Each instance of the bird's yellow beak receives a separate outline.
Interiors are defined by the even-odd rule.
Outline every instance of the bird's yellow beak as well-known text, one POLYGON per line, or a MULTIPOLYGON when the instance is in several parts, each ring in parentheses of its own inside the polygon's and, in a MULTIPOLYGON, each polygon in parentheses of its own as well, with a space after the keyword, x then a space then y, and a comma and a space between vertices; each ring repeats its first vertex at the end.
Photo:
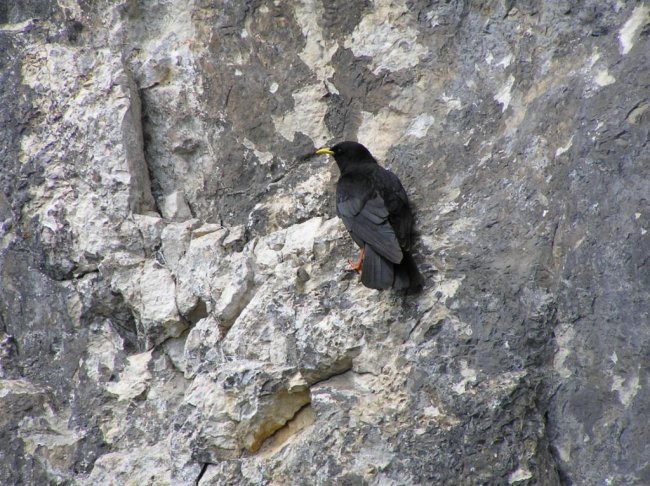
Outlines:
POLYGON ((319 149, 315 152, 316 154, 317 155, 329 155, 334 156, 334 152, 329 148, 328 147, 324 147, 319 149))

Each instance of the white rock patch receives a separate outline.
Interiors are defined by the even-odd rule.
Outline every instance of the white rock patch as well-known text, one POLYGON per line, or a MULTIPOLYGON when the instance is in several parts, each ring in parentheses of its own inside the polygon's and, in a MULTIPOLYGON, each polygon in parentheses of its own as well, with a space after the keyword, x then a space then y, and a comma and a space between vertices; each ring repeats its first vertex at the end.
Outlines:
POLYGON ((375 5, 375 12, 365 15, 345 44, 345 48, 351 48, 356 57, 367 56, 371 58, 371 62, 374 67, 373 72, 377 75, 381 70, 395 71, 412 67, 418 64, 419 60, 428 53, 427 48, 417 42, 417 31, 401 17, 409 14, 406 5, 396 5, 378 1, 375 5))
POLYGON ((505 83, 497 93, 493 99, 502 105, 502 112, 505 112, 509 105, 511 100, 512 94, 511 92, 515 79, 513 75, 510 75, 505 83))
POLYGON ((332 137, 325 124, 324 119, 327 109, 327 105, 324 101, 314 102, 316 100, 321 100, 327 93, 325 85, 321 83, 317 84, 309 85, 293 93, 294 103, 294 109, 288 113, 281 116, 274 116, 273 121, 276 129, 287 140, 292 141, 296 132, 303 133, 308 136, 314 141, 315 145, 323 145, 332 137))
POLYGON ((650 22, 650 6, 647 4, 643 4, 636 7, 633 11, 630 17, 623 26, 619 32, 620 52, 624 55, 629 53, 637 39, 639 32, 644 26, 650 22))
POLYGON ((422 138, 426 135, 428 130, 435 120, 433 116, 426 114, 422 114, 413 120, 406 131, 406 135, 415 137, 416 138, 422 138))

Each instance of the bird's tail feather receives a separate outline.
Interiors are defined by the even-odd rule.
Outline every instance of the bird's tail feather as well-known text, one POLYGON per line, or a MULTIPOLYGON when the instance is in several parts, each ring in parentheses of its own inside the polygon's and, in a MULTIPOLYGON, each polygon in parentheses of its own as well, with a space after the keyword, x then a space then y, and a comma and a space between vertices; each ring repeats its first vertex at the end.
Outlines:
POLYGON ((395 265, 395 278, 393 288, 396 290, 407 290, 411 292, 416 292, 422 289, 424 283, 424 279, 418 269, 417 265, 412 256, 409 252, 405 251, 402 263, 395 265))
POLYGON ((371 245, 366 245, 364 258, 361 273, 361 279, 364 286, 375 289, 387 289, 392 287, 395 275, 394 272, 394 265, 372 249, 371 245))

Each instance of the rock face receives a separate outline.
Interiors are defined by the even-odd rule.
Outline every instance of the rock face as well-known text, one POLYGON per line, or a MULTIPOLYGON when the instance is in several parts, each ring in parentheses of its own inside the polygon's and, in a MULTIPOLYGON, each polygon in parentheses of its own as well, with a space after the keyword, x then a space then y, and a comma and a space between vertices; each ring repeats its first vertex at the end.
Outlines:
POLYGON ((5 484, 650 484, 650 452, 648 351, 650 344, 650 8, 645 2, 605 1, 271 1, 170 0, 136 1, 32 0, 0 4, 0 476, 5 484), (300 156, 327 142, 358 139, 403 180, 418 214, 416 258, 428 284, 414 297, 368 290, 342 268, 356 251, 333 210, 334 163, 323 158, 306 161, 300 156))

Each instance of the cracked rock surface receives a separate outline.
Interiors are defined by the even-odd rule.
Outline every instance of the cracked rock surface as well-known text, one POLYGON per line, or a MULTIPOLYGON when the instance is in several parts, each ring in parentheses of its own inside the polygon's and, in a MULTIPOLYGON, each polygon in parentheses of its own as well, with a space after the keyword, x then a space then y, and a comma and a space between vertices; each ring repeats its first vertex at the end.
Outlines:
POLYGON ((613 0, 514 1, 164 0, 30 0, 0 5, 0 470, 3 484, 265 484, 422 484, 650 484, 649 373, 646 365, 650 343, 650 7, 644 2, 613 0), (332 161, 302 157, 320 145, 346 139, 359 140, 403 180, 416 211, 416 259, 427 283, 422 293, 408 296, 366 289, 344 267, 357 251, 335 214, 333 190, 338 174, 332 161))

